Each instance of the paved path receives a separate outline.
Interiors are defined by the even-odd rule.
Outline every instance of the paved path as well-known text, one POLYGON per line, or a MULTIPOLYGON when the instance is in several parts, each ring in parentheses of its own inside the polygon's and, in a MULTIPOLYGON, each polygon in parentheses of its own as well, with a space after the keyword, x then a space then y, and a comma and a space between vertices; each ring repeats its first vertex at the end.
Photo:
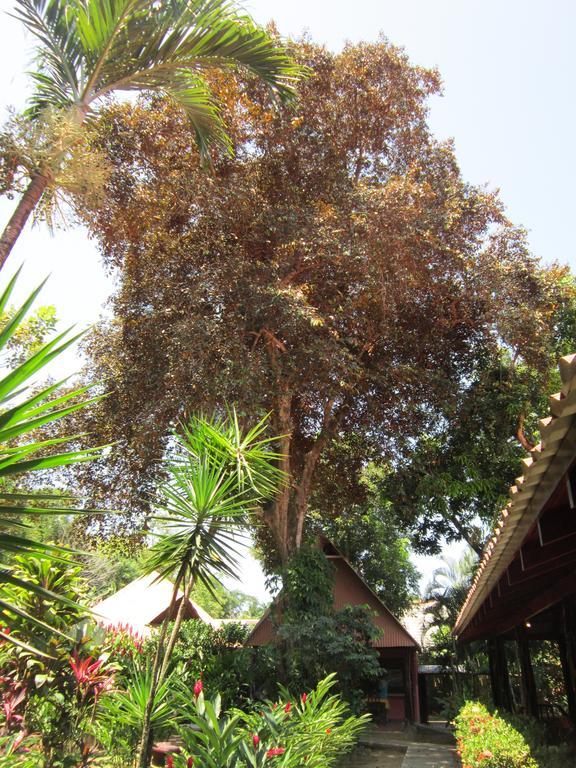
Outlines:
POLYGON ((402 763, 402 768, 456 768, 457 764, 455 748, 448 745, 419 743, 409 745, 402 763))

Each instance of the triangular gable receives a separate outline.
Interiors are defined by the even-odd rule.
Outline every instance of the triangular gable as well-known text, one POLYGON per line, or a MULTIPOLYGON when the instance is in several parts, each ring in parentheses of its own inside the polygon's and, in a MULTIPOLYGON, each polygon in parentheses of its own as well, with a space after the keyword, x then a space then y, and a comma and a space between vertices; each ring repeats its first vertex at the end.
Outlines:
MULTIPOLYGON (((319 536, 318 544, 335 567, 334 600, 334 608, 339 611, 346 605, 367 605, 375 612, 374 623, 381 630, 381 634, 373 643, 374 647, 381 648, 419 647, 416 641, 357 572, 339 550, 325 536, 319 536)), ((246 643, 257 646, 271 643, 274 637, 274 629, 271 618, 271 607, 269 607, 251 633, 246 643)))

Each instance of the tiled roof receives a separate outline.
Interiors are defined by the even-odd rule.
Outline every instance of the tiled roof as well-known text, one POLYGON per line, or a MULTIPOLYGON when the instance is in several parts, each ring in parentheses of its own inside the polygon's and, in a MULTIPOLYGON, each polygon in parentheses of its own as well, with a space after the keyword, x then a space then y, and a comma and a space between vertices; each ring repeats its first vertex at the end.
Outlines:
POLYGON ((541 440, 522 461, 524 471, 509 491, 510 500, 505 507, 486 545, 471 587, 457 619, 453 633, 459 636, 504 573, 527 534, 538 518, 543 505, 553 490, 545 480, 549 474, 548 470, 561 458, 565 463, 567 456, 560 456, 560 447, 573 425, 576 408, 576 353, 561 358, 559 364, 562 386, 561 391, 549 397, 551 416, 539 421, 541 440))

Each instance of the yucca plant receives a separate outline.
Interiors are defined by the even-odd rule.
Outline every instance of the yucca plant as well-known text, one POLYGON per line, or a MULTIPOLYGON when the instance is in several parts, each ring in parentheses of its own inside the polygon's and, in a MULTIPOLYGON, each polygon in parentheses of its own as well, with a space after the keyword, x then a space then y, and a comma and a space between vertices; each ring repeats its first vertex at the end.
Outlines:
MULTIPOLYGON (((62 393, 63 381, 42 387, 37 385, 37 378, 46 366, 60 355, 78 339, 81 334, 71 336, 69 331, 65 331, 44 344, 17 366, 5 370, 0 380, 0 550, 3 556, 3 564, 0 570, 0 587, 7 585, 33 591, 52 600, 56 598, 55 594, 33 580, 26 581, 14 574, 9 564, 12 556, 33 554, 46 558, 67 558, 70 553, 62 548, 39 542, 30 534, 31 524, 24 519, 40 515, 69 514, 81 511, 72 507, 74 500, 61 494, 19 490, 15 484, 25 476, 29 486, 31 473, 89 461, 100 453, 100 449, 61 450, 70 442, 77 439, 78 435, 41 439, 37 438, 38 430, 98 401, 103 395, 88 397, 88 386, 62 393)), ((5 349, 40 292, 42 283, 16 311, 10 313, 0 331, 0 355, 5 349)), ((22 619, 45 629, 44 625, 4 596, 0 596, 0 623, 10 626, 10 616, 18 615, 22 619)), ((0 316, 5 310, 18 278, 18 272, 10 281, 0 297, 0 316)), ((21 645, 22 641, 8 632, 2 627, 0 637, 21 645)))
POLYGON ((245 433, 241 428, 235 411, 231 411, 226 419, 192 416, 175 435, 166 462, 167 480, 160 490, 157 539, 151 550, 147 565, 149 572, 158 571, 161 578, 176 573, 171 604, 160 630, 153 668, 153 682, 144 718, 139 757, 139 768, 145 768, 149 765, 153 735, 151 717, 156 689, 165 678, 191 590, 198 579, 211 591, 215 579, 235 575, 235 544, 257 507, 275 494, 285 477, 277 467, 279 456, 271 450, 272 438, 266 437, 267 417, 245 433), (168 629, 180 595, 180 602, 169 637, 168 629))
MULTIPOLYGON (((38 70, 32 74, 36 85, 28 113, 31 121, 56 113, 60 119, 82 124, 103 97, 117 91, 154 90, 169 95, 184 109, 191 122, 200 151, 205 159, 213 143, 229 147, 229 140, 218 109, 205 77, 207 69, 237 67, 250 71, 263 79, 275 96, 285 100, 292 96, 294 84, 302 73, 275 39, 243 13, 234 0, 17 0, 14 14, 37 40, 38 70)), ((0 240, 0 268, 4 263, 30 215, 53 180, 71 147, 57 148, 50 164, 30 170, 30 182, 0 240)))

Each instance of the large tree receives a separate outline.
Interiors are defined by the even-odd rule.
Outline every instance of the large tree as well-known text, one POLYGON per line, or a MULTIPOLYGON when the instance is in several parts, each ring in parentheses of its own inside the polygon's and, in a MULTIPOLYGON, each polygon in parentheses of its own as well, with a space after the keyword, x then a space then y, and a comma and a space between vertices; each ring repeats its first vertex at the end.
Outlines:
POLYGON ((437 143, 427 125, 427 98, 440 90, 438 73, 411 65, 403 51, 384 41, 347 47, 338 55, 305 41, 294 47, 298 59, 313 70, 295 111, 272 112, 257 81, 242 85, 229 77, 213 78, 212 87, 226 103, 225 117, 235 147, 235 157, 217 156, 214 177, 203 177, 180 114, 166 101, 157 98, 111 108, 103 118, 98 144, 114 165, 105 208, 86 217, 109 267, 117 272, 118 288, 112 300, 113 316, 94 333, 90 348, 92 375, 109 379, 113 392, 101 407, 98 429, 122 444, 115 469, 100 477, 107 495, 141 497, 148 487, 170 423, 188 408, 209 408, 224 401, 234 402, 247 415, 269 411, 291 483, 262 513, 263 531, 284 563, 301 544, 310 495, 316 481, 319 460, 333 444, 354 436, 362 449, 341 465, 340 490, 357 489, 357 471, 367 457, 392 460, 409 449, 415 438, 443 416, 446 403, 465 388, 482 355, 504 343, 531 360, 538 358, 551 301, 547 274, 527 250, 523 233, 509 225, 496 194, 464 182, 450 143, 437 143))
POLYGON ((480 356, 474 371, 446 403, 436 422, 414 440, 410 451, 393 462, 379 484, 382 505, 392 499, 399 526, 409 533, 413 545, 419 552, 438 554, 444 542, 465 540, 477 555, 481 554, 484 542, 506 502, 509 488, 521 471, 521 459, 539 442, 538 421, 549 412, 548 395, 560 389, 561 383, 558 368, 558 358, 573 351, 576 338, 576 286, 573 279, 550 270, 547 277, 552 279, 547 291, 551 299, 550 312, 538 320, 545 323, 546 332, 537 334, 542 344, 537 355, 525 360, 517 354, 518 347, 497 349, 493 353, 480 356))
POLYGON ((282 97, 290 96, 299 72, 273 37, 242 13, 236 3, 226 0, 16 0, 14 14, 34 37, 37 47, 38 66, 33 78, 35 87, 27 114, 29 126, 23 145, 3 139, 0 143, 0 191, 14 191, 20 170, 29 179, 17 207, 0 238, 0 269, 6 260, 30 215, 45 195, 61 181, 83 141, 81 127, 105 97, 118 91, 152 90, 168 94, 185 112, 192 125, 196 141, 205 158, 213 142, 228 145, 228 138, 217 106, 204 74, 213 68, 240 67, 261 77, 271 91, 282 97))

